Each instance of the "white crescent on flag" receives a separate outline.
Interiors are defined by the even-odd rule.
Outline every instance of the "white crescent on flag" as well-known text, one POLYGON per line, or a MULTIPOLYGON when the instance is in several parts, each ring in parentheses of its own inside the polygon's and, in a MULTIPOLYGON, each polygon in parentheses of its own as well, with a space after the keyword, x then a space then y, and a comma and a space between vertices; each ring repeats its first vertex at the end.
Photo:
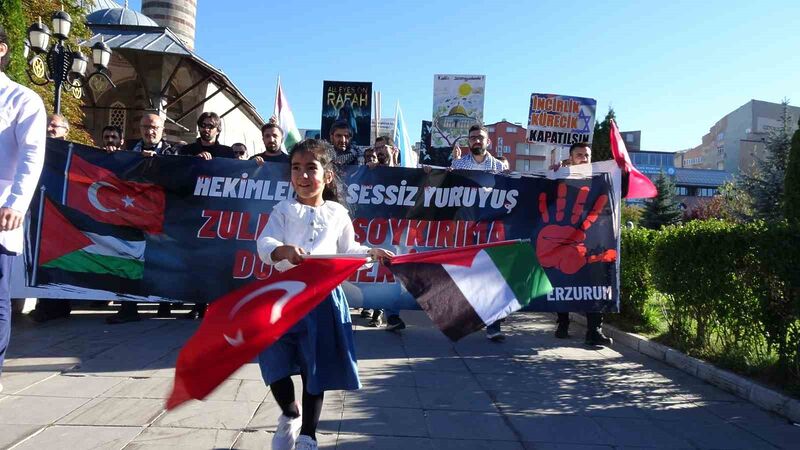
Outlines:
MULTIPOLYGON (((228 317, 231 321, 241 309, 248 303, 263 294, 273 291, 285 291, 283 295, 273 304, 270 315, 270 324, 276 323, 281 317, 284 306, 306 288, 306 283, 290 280, 286 280, 264 286, 250 293, 237 302, 231 310, 228 317)), ((228 343, 233 346, 240 346, 244 341, 241 329, 237 331, 237 335, 233 338, 223 334, 223 336, 228 343)))
POLYGON ((108 187, 118 191, 120 190, 117 187, 110 183, 103 181, 97 181, 92 184, 88 189, 88 199, 91 205, 98 210, 105 213, 112 212, 116 211, 118 209, 107 208, 99 201, 98 196, 99 190, 104 187, 108 187))

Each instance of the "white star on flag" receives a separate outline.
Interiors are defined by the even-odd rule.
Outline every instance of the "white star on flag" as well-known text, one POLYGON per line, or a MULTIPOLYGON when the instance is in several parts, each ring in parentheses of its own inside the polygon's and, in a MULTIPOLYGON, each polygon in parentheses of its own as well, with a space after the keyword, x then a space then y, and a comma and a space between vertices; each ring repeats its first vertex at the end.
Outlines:
POLYGON ((127 195, 122 198, 122 202, 123 202, 125 207, 132 207, 134 203, 134 199, 127 195))

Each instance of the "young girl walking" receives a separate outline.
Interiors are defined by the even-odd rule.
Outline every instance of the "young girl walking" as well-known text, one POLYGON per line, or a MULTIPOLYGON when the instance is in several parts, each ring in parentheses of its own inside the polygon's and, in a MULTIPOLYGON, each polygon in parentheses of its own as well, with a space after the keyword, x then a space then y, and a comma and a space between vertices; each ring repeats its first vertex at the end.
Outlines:
MULTIPOLYGON (((328 297, 275 343, 258 356, 262 374, 282 412, 271 446, 275 450, 317 449, 316 432, 323 404, 324 392, 328 390, 354 390, 360 387, 348 304, 341 287, 337 287, 328 297), (290 377, 300 373, 303 384, 302 409, 295 400, 293 383, 290 377)), ((259 256, 265 263, 274 264, 284 261, 295 265, 302 264, 303 255, 346 253, 366 253, 381 262, 393 256, 391 252, 378 248, 371 249, 356 242, 351 219, 340 197, 341 191, 333 163, 333 149, 322 140, 308 139, 296 144, 290 151, 291 182, 296 195, 294 199, 282 201, 275 206, 264 229, 257 242, 259 256)))

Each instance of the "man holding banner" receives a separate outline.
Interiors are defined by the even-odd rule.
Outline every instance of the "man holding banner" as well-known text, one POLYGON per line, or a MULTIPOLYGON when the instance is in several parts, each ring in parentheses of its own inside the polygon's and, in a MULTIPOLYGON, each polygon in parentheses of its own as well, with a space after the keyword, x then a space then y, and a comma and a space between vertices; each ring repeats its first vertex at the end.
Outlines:
MULTIPOLYGON (((504 170, 502 162, 492 156, 488 151, 488 147, 491 142, 488 133, 488 129, 481 125, 477 124, 470 127, 468 137, 470 152, 467 156, 460 158, 454 158, 451 164, 451 169, 493 171, 500 172, 504 170)), ((501 319, 486 326, 486 335, 488 339, 494 342, 501 342, 505 340, 505 337, 501 330, 501 319)))
POLYGON ((10 273, 12 257, 23 250, 23 226, 24 217, 35 191, 44 162, 46 127, 46 118, 44 106, 40 97, 32 91, 10 80, 4 72, 10 58, 10 48, 7 34, 0 25, 0 103, 4 107, 0 119, 0 200, 0 375, 9 342, 11 331, 10 273))

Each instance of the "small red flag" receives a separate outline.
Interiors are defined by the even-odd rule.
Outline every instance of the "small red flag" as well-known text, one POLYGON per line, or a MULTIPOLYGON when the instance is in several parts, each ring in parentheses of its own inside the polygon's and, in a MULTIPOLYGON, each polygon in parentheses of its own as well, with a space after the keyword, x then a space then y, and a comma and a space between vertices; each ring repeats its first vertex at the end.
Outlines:
POLYGON ((45 196, 43 213, 41 238, 39 246, 39 257, 38 264, 43 265, 62 256, 84 248, 94 243, 82 232, 75 227, 58 209, 49 198, 45 196))
POLYGON ((165 407, 170 410, 191 399, 203 399, 230 375, 276 341, 301 319, 326 298, 331 291, 367 262, 365 257, 343 257, 319 258, 309 257, 298 266, 287 271, 250 284, 227 294, 210 304, 203 321, 197 331, 184 346, 178 357, 173 389, 165 407))
POLYGON ((151 233, 161 233, 163 228, 165 203, 165 194, 162 187, 154 184, 122 180, 110 170, 92 164, 77 155, 73 154, 71 159, 68 176, 67 205, 82 212, 100 222, 131 227, 151 233))
POLYGON ((611 124, 610 142, 613 155, 615 160, 624 173, 629 173, 629 178, 628 191, 626 197, 630 199, 641 198, 651 198, 657 196, 657 189, 650 179, 639 171, 632 163, 620 133, 615 122, 612 119, 611 124))

